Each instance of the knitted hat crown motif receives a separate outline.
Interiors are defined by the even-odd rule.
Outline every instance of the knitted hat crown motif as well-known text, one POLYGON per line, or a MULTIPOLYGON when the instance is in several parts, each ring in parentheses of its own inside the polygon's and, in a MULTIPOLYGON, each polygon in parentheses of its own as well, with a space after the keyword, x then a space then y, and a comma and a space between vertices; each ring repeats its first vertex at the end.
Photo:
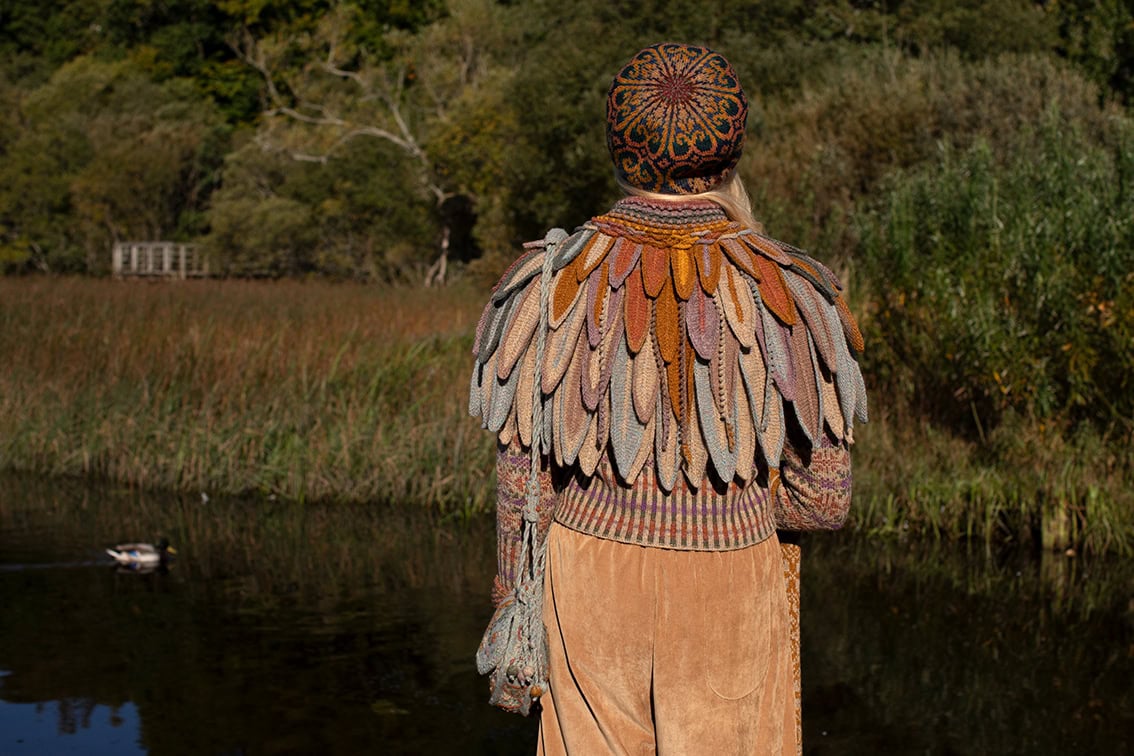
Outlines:
POLYGON ((613 80, 607 99, 607 143, 619 178, 634 187, 663 194, 693 194, 708 191, 723 181, 738 162, 743 148, 748 105, 734 69, 722 55, 706 48, 676 43, 663 43, 648 47, 637 53, 613 80))

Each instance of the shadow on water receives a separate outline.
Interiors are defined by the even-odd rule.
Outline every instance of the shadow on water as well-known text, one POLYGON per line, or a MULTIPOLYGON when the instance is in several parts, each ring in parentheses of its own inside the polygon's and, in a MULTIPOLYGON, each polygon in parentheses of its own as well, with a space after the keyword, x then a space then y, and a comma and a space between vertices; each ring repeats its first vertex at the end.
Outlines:
MULTIPOLYGON (((473 654, 486 620, 494 560, 492 523, 444 521, 420 507, 344 507, 165 498, 53 481, 4 476, 0 491, 0 753, 147 753, 151 754, 394 753, 517 754, 534 752, 535 722, 497 712, 486 705, 486 684, 474 673, 473 654), (174 541, 180 556, 168 573, 120 574, 101 553, 114 541, 162 536, 174 541)), ((979 551, 871 543, 842 534, 805 539, 804 584, 805 743, 808 754, 1127 753, 1134 726, 1134 613, 1131 566, 1113 560, 992 558, 979 551)))

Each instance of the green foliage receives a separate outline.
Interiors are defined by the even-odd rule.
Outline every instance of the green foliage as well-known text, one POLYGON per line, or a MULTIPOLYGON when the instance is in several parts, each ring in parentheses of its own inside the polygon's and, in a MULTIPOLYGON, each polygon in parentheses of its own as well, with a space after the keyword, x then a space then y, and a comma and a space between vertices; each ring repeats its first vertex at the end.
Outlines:
POLYGON ((959 152, 943 144, 934 163, 893 179, 872 213, 860 216, 862 240, 859 276, 875 308, 867 322, 871 336, 870 365, 888 387, 904 389, 909 398, 933 410, 934 416, 983 433, 1010 412, 1041 422, 1131 423, 1134 413, 1134 349, 1134 197, 1127 188, 1134 163, 1134 128, 1123 118, 1105 143, 1085 137, 1081 127, 1053 108, 1040 124, 1021 135, 1020 149, 998 162, 985 142, 959 152))
POLYGON ((36 267, 49 270, 99 272, 107 269, 111 244, 118 240, 190 237, 202 231, 196 218, 208 198, 225 140, 222 127, 209 102, 196 99, 185 80, 174 79, 158 84, 129 62, 108 63, 82 56, 58 68, 47 83, 23 94, 18 120, 3 148, 10 155, 0 166, 0 225, 8 247, 25 247, 25 259, 34 259, 36 267))
POLYGON ((406 188, 414 183, 413 169, 403 155, 378 141, 361 141, 350 145, 326 165, 292 161, 284 155, 267 153, 253 141, 228 157, 224 185, 213 198, 207 216, 211 231, 203 240, 220 269, 234 275, 285 276, 317 272, 342 278, 364 278, 390 280, 422 263, 432 251, 431 238, 434 202, 420 190, 415 198, 406 188))

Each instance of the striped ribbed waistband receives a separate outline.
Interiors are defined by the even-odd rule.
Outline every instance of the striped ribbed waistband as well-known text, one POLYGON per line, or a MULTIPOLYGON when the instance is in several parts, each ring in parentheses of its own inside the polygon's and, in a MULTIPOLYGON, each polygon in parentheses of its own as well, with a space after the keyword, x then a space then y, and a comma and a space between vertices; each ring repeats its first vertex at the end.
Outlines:
POLYGON ((742 488, 731 484, 721 493, 707 483, 696 491, 680 483, 669 494, 657 486, 650 466, 646 465, 631 488, 613 481, 613 476, 597 475, 583 482, 572 478, 563 490, 556 507, 555 520, 568 528, 601 538, 639 545, 682 550, 723 551, 743 548, 765 540, 775 531, 774 515, 767 489, 754 483, 742 488))

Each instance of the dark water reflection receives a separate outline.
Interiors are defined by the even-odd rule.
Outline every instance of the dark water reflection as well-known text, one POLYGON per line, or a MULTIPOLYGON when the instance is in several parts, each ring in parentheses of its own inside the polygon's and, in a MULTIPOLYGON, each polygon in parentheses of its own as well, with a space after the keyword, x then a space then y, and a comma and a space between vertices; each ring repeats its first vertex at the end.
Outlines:
MULTIPOLYGON (((493 559, 491 522, 447 522, 410 508, 337 508, 153 498, 83 486, 0 477, 0 754, 101 753, 197 754, 388 753, 520 754, 534 752, 534 722, 496 712, 485 704, 485 684, 474 672, 472 655, 487 617, 493 559), (101 548, 120 539, 163 535, 176 542, 181 558, 167 574, 119 574, 101 558, 101 548)), ((1134 614, 1131 566, 1118 560, 1018 560, 948 549, 885 547, 842 535, 805 542, 804 655, 807 753, 819 754, 1128 753, 1134 725, 1134 614)))

